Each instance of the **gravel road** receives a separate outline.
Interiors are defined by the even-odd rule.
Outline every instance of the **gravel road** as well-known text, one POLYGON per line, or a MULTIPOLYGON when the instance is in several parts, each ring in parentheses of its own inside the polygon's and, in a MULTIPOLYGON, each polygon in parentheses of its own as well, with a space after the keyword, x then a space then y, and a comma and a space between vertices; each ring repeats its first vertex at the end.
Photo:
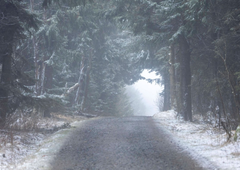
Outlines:
POLYGON ((69 139, 63 146, 52 163, 52 170, 202 170, 204 168, 191 158, 191 156, 172 139, 168 132, 156 125, 156 122, 150 117, 124 117, 122 118, 110 117, 102 118, 93 119, 84 124, 81 128, 77 128, 69 139))

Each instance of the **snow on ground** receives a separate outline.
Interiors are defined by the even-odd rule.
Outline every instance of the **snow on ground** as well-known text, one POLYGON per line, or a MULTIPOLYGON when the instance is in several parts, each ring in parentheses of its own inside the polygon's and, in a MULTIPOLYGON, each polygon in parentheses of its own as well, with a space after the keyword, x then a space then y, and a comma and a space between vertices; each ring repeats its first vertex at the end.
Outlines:
POLYGON ((42 119, 38 120, 37 124, 36 129, 31 131, 27 130, 18 130, 0 129, 0 170, 31 170, 48 169, 50 161, 54 158, 54 156, 61 147, 64 141, 67 137, 69 133, 75 126, 83 122, 86 118, 85 117, 77 116, 74 117, 61 115, 55 115, 54 118, 42 119), (71 128, 69 125, 71 122, 71 128))
POLYGON ((218 167, 222 170, 240 170, 240 142, 235 142, 233 141, 227 142, 227 135, 223 131, 213 127, 210 124, 186 122, 181 119, 177 118, 176 114, 172 111, 162 112, 158 113, 153 116, 158 122, 172 133, 174 137, 182 143, 185 147, 189 148, 195 153, 192 155, 200 155, 218 167))
MULTIPOLYGON (((196 155, 200 155, 205 158, 200 160, 206 165, 206 160, 217 166, 222 170, 240 170, 240 142, 226 142, 227 138, 226 134, 223 131, 213 127, 210 124, 186 122, 181 119, 178 119, 173 111, 168 111, 156 114, 153 116, 158 124, 164 127, 183 145, 186 150, 191 150, 194 152, 190 155, 196 156, 196 159, 201 159, 196 155)), ((0 170, 35 170, 39 169, 46 170, 51 168, 50 163, 61 147, 64 142, 71 133, 74 127, 81 127, 84 123, 84 119, 80 118, 77 123, 71 123, 71 127, 60 130, 57 128, 58 131, 53 134, 48 132, 48 134, 36 132, 12 131, 0 130, 0 170)), ((40 127, 44 127, 48 129, 54 127, 61 127, 67 121, 57 120, 59 121, 54 120, 44 121, 40 127)))
POLYGON ((12 169, 17 170, 49 170, 53 167, 51 167, 51 163, 60 150, 63 145, 68 138, 74 131, 72 128, 80 127, 83 124, 84 120, 83 121, 79 121, 71 124, 71 128, 63 129, 50 136, 50 137, 42 141, 41 143, 35 151, 34 153, 29 156, 24 160, 20 163, 13 167, 12 169))
POLYGON ((17 132, 10 132, 14 134, 7 134, 7 135, 3 137, 3 134, 5 134, 5 133, 1 133, 1 139, 4 139, 1 144, 0 153, 0 170, 2 170, 15 169, 15 165, 19 164, 25 157, 29 155, 34 151, 35 151, 38 146, 39 146, 39 142, 43 140, 45 136, 44 134, 39 134, 22 132, 15 133, 17 132), (10 142, 9 144, 8 136, 13 136, 13 142, 10 142))

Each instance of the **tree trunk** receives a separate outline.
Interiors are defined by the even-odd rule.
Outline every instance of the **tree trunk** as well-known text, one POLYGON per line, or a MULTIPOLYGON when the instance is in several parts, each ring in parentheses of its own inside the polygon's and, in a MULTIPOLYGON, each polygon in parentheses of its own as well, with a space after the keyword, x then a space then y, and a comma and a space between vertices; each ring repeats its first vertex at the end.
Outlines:
POLYGON ((0 121, 1 125, 4 125, 9 111, 9 103, 8 98, 9 94, 9 90, 11 87, 11 67, 13 48, 13 42, 14 38, 15 28, 10 26, 5 26, 0 29, 0 31, 6 32, 5 33, 1 39, 1 43, 0 56, 2 64, 2 68, 0 86, 0 121))
POLYGON ((170 89, 169 82, 170 82, 168 73, 166 73, 168 72, 164 73, 163 80, 164 78, 164 100, 163 107, 163 111, 166 111, 171 109, 170 98, 170 89))
POLYGON ((45 72, 45 87, 47 90, 52 88, 53 80, 53 69, 51 65, 46 65, 45 72))
POLYGON ((40 73, 39 85, 40 83, 40 95, 44 94, 45 90, 45 78, 46 74, 45 76, 46 70, 46 65, 43 61, 41 68, 40 73))
MULTIPOLYGON (((41 94, 45 94, 43 93, 47 92, 49 91, 47 90, 52 88, 53 78, 53 68, 50 62, 48 64, 47 60, 48 61, 53 57, 55 56, 55 52, 52 48, 51 44, 47 41, 48 42, 46 47, 43 46, 41 49, 43 51, 45 50, 43 49, 47 47, 47 49, 48 53, 44 56, 41 69, 41 94), (51 55, 49 55, 49 54, 51 50, 51 55)), ((46 26, 47 24, 47 13, 46 9, 44 9, 43 14, 43 21, 46 26)), ((43 39, 45 38, 47 39, 46 35, 43 39)))
POLYGON ((5 120, 6 120, 7 114, 9 110, 8 101, 9 89, 11 85, 11 54, 9 50, 6 54, 9 54, 7 55, 3 55, 2 58, 3 58, 2 63, 2 72, 1 77, 0 94, 0 122, 4 124, 5 120))
POLYGON ((170 75, 170 86, 171 102, 171 109, 175 109, 176 107, 176 89, 175 74, 175 50, 174 45, 171 45, 171 50, 170 59, 169 64, 170 62, 170 67, 169 71, 170 75))
POLYGON ((14 37, 17 29, 15 24, 12 24, 12 17, 13 18, 18 18, 18 15, 14 2, 10 2, 5 1, 7 2, 1 2, 1 6, 6 6, 1 9, 6 9, 2 11, 1 10, 2 19, 2 23, 7 23, 5 24, 1 24, 0 29, 1 35, 0 42, 1 46, 0 51, 0 58, 2 66, 1 78, 0 83, 0 122, 2 126, 3 124, 4 126, 7 115, 9 112, 9 99, 8 97, 10 92, 11 86, 11 80, 12 82, 11 73, 12 69, 11 67, 12 61, 12 57, 14 41, 14 37))
POLYGON ((82 98, 81 107, 81 111, 84 111, 85 109, 85 105, 88 95, 88 89, 90 78, 90 68, 88 68, 87 73, 87 74, 84 90, 84 94, 82 98))
MULTIPOLYGON (((176 67, 175 70, 175 82, 176 94, 175 92, 176 98, 176 110, 178 114, 181 114, 183 102, 182 101, 182 89, 181 91, 182 87, 181 89, 182 85, 182 83, 181 79, 182 81, 181 69, 180 67, 176 67)), ((177 54, 179 54, 175 56, 176 61, 174 62, 180 64, 181 62, 181 56, 179 52, 179 47, 176 48, 176 46, 175 46, 176 50, 177 48, 178 50, 177 54)))
POLYGON ((83 84, 84 75, 85 61, 84 62, 85 58, 84 56, 81 61, 80 70, 78 84, 79 84, 75 98, 75 104, 79 104, 79 101, 81 96, 81 92, 83 84))
POLYGON ((192 121, 192 110, 191 91, 191 70, 190 63, 191 65, 190 49, 189 45, 184 35, 181 35, 180 38, 180 43, 181 61, 180 66, 182 78, 181 76, 181 85, 183 104, 182 111, 181 111, 184 117, 184 120, 188 121, 192 121))
POLYGON ((85 109, 85 105, 88 95, 88 90, 90 79, 90 75, 92 64, 92 57, 93 53, 92 50, 90 54, 89 65, 87 69, 87 73, 85 82, 84 93, 81 104, 81 110, 84 111, 85 109))
POLYGON ((41 89, 41 93, 39 94, 45 94, 43 93, 47 92, 47 90, 52 88, 53 74, 53 69, 51 65, 49 65, 45 62, 42 63, 41 72, 41 77, 40 75, 41 79, 40 78, 41 82, 40 80, 41 87, 40 85, 41 89))
MULTIPOLYGON (((36 37, 34 34, 32 39, 33 53, 34 60, 35 70, 35 79, 37 80, 35 84, 35 88, 34 91, 37 96, 41 94, 41 89, 40 74, 40 66, 38 62, 38 50, 37 46, 38 48, 36 37)), ((30 0, 30 11, 33 12, 34 12, 34 0, 30 0)))

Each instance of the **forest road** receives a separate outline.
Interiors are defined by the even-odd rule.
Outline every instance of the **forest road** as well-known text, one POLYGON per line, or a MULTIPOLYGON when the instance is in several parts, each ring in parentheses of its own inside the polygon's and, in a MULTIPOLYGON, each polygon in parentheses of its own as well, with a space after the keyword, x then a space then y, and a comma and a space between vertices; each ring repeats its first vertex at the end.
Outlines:
POLYGON ((52 170, 202 170, 204 168, 191 158, 189 154, 175 142, 167 132, 158 125, 152 117, 106 117, 102 118, 93 119, 84 124, 81 128, 77 128, 63 146, 52 163, 52 170))

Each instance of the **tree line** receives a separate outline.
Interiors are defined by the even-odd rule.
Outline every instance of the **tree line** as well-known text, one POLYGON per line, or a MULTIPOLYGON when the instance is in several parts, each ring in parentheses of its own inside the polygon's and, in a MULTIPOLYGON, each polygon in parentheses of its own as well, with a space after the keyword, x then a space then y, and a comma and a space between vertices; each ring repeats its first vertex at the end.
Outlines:
POLYGON ((15 108, 29 104, 40 108, 51 103, 51 107, 45 107, 44 111, 46 116, 54 106, 58 107, 57 101, 62 103, 66 106, 82 111, 111 114, 115 114, 119 99, 118 95, 126 84, 131 84, 140 79, 140 74, 143 69, 150 69, 160 74, 162 78, 161 82, 164 86, 163 94, 164 99, 163 110, 174 109, 188 121, 192 121, 194 114, 206 115, 206 113, 210 113, 219 119, 219 124, 223 121, 233 122, 236 126, 239 122, 240 99, 239 94, 239 49, 239 30, 240 2, 236 0, 136 0, 132 1, 124 0, 113 0, 85 1, 81 0, 61 1, 56 1, 45 0, 40 3, 33 0, 20 1, 14 0, 8 1, 2 0, 0 10, 3 14, 0 19, 1 48, 0 59, 2 65, 0 94, 1 102, 0 106, 2 119, 15 108))
POLYGON ((44 116, 50 116, 50 112, 65 109, 65 112, 86 112, 103 115, 127 115, 132 114, 130 104, 123 89, 126 84, 131 84, 140 78, 141 69, 135 64, 140 60, 132 56, 139 55, 137 51, 130 48, 134 46, 134 39, 138 39, 131 32, 120 30, 115 24, 104 18, 103 13, 107 8, 107 2, 103 1, 95 1, 75 0, 69 1, 46 0, 42 1, 26 0, 1 0, 1 5, 0 10, 2 14, 0 18, 1 49, 0 56, 1 68, 0 101, 0 110, 1 122, 5 122, 6 118, 12 114, 18 109, 23 110, 27 108, 31 108, 44 116))
POLYGON ((164 99, 164 110, 175 108, 178 113, 182 114, 185 120, 192 121, 192 114, 204 114, 210 111, 222 118, 233 119, 238 122, 239 120, 239 37, 239 22, 240 2, 236 0, 189 0, 185 1, 181 0, 154 0, 150 1, 137 1, 129 2, 125 1, 117 2, 123 4, 116 7, 116 11, 122 11, 122 15, 116 14, 116 16, 120 17, 119 21, 127 23, 135 35, 141 35, 144 40, 143 42, 146 53, 145 67, 155 70, 162 76, 162 82, 165 88, 163 93, 164 99))

